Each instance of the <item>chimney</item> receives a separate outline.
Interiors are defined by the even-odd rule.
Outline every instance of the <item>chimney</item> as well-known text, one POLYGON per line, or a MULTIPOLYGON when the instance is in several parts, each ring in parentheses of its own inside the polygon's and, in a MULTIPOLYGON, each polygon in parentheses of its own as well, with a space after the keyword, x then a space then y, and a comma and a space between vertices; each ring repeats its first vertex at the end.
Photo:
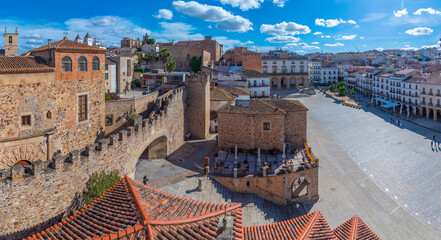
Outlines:
POLYGON ((48 47, 51 48, 51 39, 48 39, 48 47))
POLYGON ((64 35, 63 40, 68 40, 67 36, 65 36, 64 35))

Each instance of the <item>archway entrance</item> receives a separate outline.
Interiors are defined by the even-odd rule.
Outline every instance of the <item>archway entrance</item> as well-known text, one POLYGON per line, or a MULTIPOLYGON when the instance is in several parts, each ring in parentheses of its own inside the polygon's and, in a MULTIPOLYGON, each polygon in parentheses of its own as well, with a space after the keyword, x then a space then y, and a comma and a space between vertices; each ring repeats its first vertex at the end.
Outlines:
POLYGON ((13 165, 19 165, 23 166, 23 167, 32 165, 33 164, 29 161, 25 160, 22 160, 17 162, 13 165))
POLYGON ((19 160, 21 161, 17 161, 14 165, 14 166, 17 165, 21 165, 24 169, 24 173, 29 175, 33 175, 34 173, 33 169, 33 165, 32 162, 31 162, 27 160, 19 160))
POLYGON ((300 177, 294 180, 291 187, 291 199, 293 199, 308 195, 309 185, 310 184, 308 180, 305 176, 300 176, 300 177))
POLYGON ((168 142, 167 138, 168 137, 162 136, 153 141, 144 151, 141 155, 140 159, 164 159, 167 157, 168 153, 168 142))

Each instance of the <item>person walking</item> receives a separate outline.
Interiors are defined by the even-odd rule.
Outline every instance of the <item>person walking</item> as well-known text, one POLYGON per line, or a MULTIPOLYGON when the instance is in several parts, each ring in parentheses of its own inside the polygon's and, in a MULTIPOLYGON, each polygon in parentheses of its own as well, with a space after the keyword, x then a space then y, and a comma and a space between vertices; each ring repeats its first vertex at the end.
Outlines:
POLYGON ((146 185, 148 181, 148 180, 147 176, 144 176, 143 179, 143 184, 146 185))

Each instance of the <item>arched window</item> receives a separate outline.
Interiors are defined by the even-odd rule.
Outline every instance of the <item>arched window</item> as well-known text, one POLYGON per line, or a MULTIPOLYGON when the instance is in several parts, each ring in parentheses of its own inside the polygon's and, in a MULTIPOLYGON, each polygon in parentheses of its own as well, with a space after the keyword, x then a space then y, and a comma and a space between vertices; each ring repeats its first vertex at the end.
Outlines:
POLYGON ((71 72, 72 70, 72 61, 70 57, 65 56, 62 60, 62 64, 61 69, 62 67, 62 72, 71 72))
POLYGON ((81 56, 78 60, 78 70, 79 72, 83 72, 87 71, 87 61, 85 57, 81 56))
POLYGON ((99 62, 99 58, 95 56, 94 58, 93 56, 92 65, 92 70, 100 70, 99 62))
POLYGON ((9 43, 12 43, 13 42, 12 37, 13 36, 9 36, 9 43))

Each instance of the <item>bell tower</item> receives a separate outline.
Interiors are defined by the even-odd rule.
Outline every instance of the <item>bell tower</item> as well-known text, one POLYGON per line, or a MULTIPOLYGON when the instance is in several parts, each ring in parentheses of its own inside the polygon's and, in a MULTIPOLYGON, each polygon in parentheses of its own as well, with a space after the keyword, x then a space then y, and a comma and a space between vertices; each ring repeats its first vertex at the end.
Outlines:
POLYGON ((18 30, 16 27, 15 33, 7 33, 7 30, 5 26, 5 35, 4 33, 5 41, 5 56, 18 56, 18 30))

